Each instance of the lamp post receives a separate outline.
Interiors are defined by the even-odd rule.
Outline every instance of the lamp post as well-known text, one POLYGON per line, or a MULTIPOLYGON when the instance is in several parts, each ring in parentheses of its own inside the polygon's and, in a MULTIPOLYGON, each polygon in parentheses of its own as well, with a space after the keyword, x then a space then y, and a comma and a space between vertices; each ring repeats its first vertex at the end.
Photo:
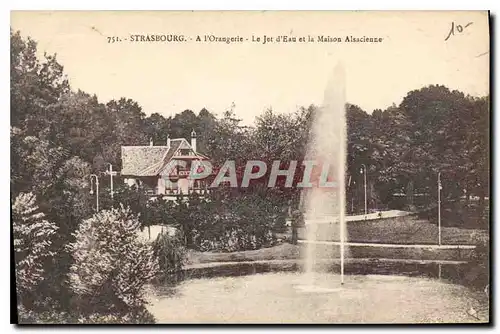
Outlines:
POLYGON ((90 192, 91 196, 94 192, 93 191, 93 182, 95 178, 96 190, 96 212, 100 211, 99 210, 99 179, 97 175, 96 174, 90 174, 91 186, 90 192))
POLYGON ((441 172, 438 172, 438 179, 437 183, 438 193, 438 244, 441 245, 441 198, 440 193, 442 188, 441 183, 441 172))
POLYGON ((111 200, 113 201, 114 196, 113 183, 113 176, 117 175, 117 172, 112 170, 112 164, 110 163, 108 163, 109 167, 109 170, 105 172, 106 175, 110 175, 110 192, 111 200))
POLYGON ((364 206, 365 218, 366 220, 367 210, 367 169, 365 164, 362 164, 363 169, 360 169, 360 173, 363 174, 364 174, 364 206))

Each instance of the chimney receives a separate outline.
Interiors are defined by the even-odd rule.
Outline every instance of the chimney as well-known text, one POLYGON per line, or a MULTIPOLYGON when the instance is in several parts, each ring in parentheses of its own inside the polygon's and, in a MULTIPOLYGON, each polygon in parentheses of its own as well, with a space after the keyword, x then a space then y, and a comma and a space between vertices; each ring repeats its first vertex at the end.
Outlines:
POLYGON ((150 146, 153 146, 153 139, 151 136, 150 141, 150 146))
POLYGON ((171 146, 170 143, 170 137, 167 133, 167 147, 169 150, 171 146))
POLYGON ((191 145, 194 152, 197 152, 197 148, 196 144, 197 146, 196 137, 196 132, 193 130, 191 133, 191 145))

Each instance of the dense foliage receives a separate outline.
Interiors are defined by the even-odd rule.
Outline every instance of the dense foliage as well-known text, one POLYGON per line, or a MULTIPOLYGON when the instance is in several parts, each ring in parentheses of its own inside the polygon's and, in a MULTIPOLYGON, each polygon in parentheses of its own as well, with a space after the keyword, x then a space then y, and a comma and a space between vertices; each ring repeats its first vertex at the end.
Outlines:
MULTIPOLYGON (((192 129, 198 133, 198 149, 210 157, 215 165, 232 158, 241 166, 249 159, 291 161, 304 159, 310 125, 317 107, 300 108, 292 114, 282 115, 268 110, 256 119, 254 127, 243 126, 236 116, 237 106, 233 105, 219 117, 204 108, 198 113, 188 110, 167 118, 157 113, 147 116, 137 102, 124 98, 102 103, 95 97, 80 91, 72 92, 64 76, 63 69, 54 56, 47 56, 43 62, 35 57, 36 43, 30 40, 24 41, 18 33, 11 33, 12 55, 12 86, 11 90, 13 139, 13 187, 15 191, 38 189, 48 192, 52 180, 60 174, 59 170, 67 159, 77 159, 73 165, 83 171, 104 172, 107 163, 112 163, 117 171, 120 167, 120 146, 125 145, 148 145, 151 138, 157 146, 166 144, 167 136, 189 138, 192 129)), ((438 171, 442 173, 443 193, 450 199, 478 197, 482 207, 489 192, 489 97, 475 98, 437 84, 409 92, 399 105, 393 105, 384 110, 375 110, 370 114, 355 105, 350 104, 347 109, 348 131, 348 182, 349 211, 357 211, 363 208, 363 177, 360 171, 363 164, 367 166, 371 209, 397 205, 394 194, 406 194, 405 204, 415 204, 413 194, 429 194, 423 202, 432 203, 436 196, 435 187, 438 171)), ((297 191, 289 191, 284 195, 296 201, 297 191)), ((107 188, 108 178, 102 178, 101 189, 107 188)))
POLYGON ((164 280, 168 280, 170 279, 175 280, 178 278, 186 259, 186 248, 184 244, 184 241, 177 231, 173 229, 169 231, 163 231, 158 235, 153 244, 154 251, 159 263, 159 269, 162 276, 157 279, 164 280))
POLYGON ((45 260, 54 255, 50 248, 53 237, 57 230, 55 224, 49 222, 45 219, 45 215, 41 212, 36 204, 36 197, 31 193, 25 194, 21 192, 16 198, 12 206, 13 238, 16 266, 15 265, 16 274, 16 282, 17 292, 20 304, 33 306, 37 297, 32 295, 38 285, 44 278, 44 269, 43 265, 45 260))
POLYGON ((151 245, 140 240, 138 233, 140 224, 137 218, 127 209, 122 208, 101 211, 90 218, 82 222, 75 234, 75 242, 68 246, 73 259, 73 263, 70 268, 69 277, 70 286, 78 300, 72 306, 79 309, 84 314, 127 314, 135 310, 142 310, 146 302, 144 298, 144 285, 156 277, 159 269, 158 260, 151 245))

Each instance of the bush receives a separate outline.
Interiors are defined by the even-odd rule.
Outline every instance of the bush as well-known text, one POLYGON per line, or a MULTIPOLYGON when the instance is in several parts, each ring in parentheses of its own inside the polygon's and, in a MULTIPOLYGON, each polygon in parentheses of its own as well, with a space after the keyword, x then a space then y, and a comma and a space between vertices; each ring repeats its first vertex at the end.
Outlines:
POLYGON ((478 287, 483 288, 489 283, 489 256, 490 252, 489 247, 489 238, 485 237, 477 236, 476 247, 472 254, 471 261, 469 264, 469 271, 466 276, 468 281, 474 286, 478 287))
POLYGON ((69 318, 67 323, 76 324, 155 324, 155 319, 153 315, 143 307, 137 309, 123 314, 102 314, 94 313, 87 316, 71 317, 69 318))
POLYGON ((56 324, 67 323, 69 318, 68 314, 63 312, 45 311, 35 311, 27 309, 21 305, 18 308, 18 323, 23 324, 56 324))
POLYGON ((144 307, 125 314, 114 314, 108 313, 106 314, 94 313, 86 315, 79 315, 74 313, 51 311, 36 312, 28 310, 23 307, 18 308, 19 322, 21 324, 136 324, 155 323, 154 317, 144 307))
POLYGON ((178 232, 172 235, 167 232, 163 232, 158 235, 156 240, 154 241, 153 246, 155 253, 158 258, 160 271, 164 278, 180 273, 186 257, 186 250, 183 239, 178 232))
POLYGON ((139 220, 127 209, 122 208, 101 211, 81 224, 75 234, 75 242, 68 247, 72 255, 73 263, 70 268, 69 277, 70 287, 75 295, 74 307, 83 317, 95 313, 99 314, 124 315, 133 313, 145 306, 146 302, 144 298, 144 286, 157 275, 159 268, 152 246, 141 241, 138 236, 139 220))
POLYGON ((31 193, 21 193, 16 198, 12 207, 13 230, 16 272, 16 287, 19 304, 26 304, 27 300, 32 305, 36 298, 29 296, 43 279, 44 267, 43 268, 44 260, 54 255, 50 250, 52 240, 51 240, 57 229, 56 225, 46 220, 44 213, 38 211, 38 207, 36 204, 36 197, 31 193))
POLYGON ((268 199, 257 194, 227 194, 222 198, 211 198, 196 205, 190 205, 191 212, 190 217, 194 226, 188 232, 193 234, 191 238, 193 248, 202 251, 222 251, 229 252, 245 250, 252 250, 274 245, 276 238, 274 232, 276 226, 285 222, 278 209, 268 199))
POLYGON ((280 206, 273 203, 266 194, 242 193, 234 193, 214 190, 210 196, 201 198, 196 194, 184 197, 180 197, 174 202, 170 202, 159 199, 149 205, 150 211, 148 215, 149 223, 174 226, 180 231, 176 241, 177 245, 182 245, 186 248, 202 251, 235 251, 255 249, 271 246, 276 242, 275 232, 284 230, 286 213, 280 206))

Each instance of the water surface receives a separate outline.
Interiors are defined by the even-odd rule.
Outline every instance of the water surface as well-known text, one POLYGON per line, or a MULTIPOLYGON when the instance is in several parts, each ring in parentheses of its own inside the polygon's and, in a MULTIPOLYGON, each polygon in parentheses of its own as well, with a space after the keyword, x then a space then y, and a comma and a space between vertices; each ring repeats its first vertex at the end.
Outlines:
MULTIPOLYGON (((476 310, 481 309, 471 290, 463 286, 447 283, 433 279, 399 276, 359 275, 349 275, 341 288, 339 274, 316 274, 315 279, 317 289, 304 289, 304 275, 300 273, 266 273, 246 276, 187 280, 172 288, 157 289, 152 296, 150 310, 160 323, 409 323, 476 322, 480 321, 467 313, 472 306, 476 310)), ((485 322, 487 314, 480 312, 480 316, 485 322)))

